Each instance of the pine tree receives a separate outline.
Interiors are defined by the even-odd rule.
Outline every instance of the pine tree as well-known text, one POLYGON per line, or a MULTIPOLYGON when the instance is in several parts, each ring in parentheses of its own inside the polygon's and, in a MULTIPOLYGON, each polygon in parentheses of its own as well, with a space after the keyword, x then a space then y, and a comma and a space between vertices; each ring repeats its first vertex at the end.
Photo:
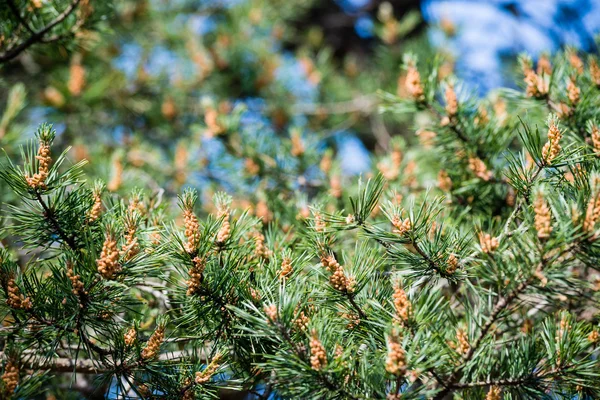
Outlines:
POLYGON ((357 180, 342 176, 332 149, 320 150, 298 131, 287 132, 263 145, 237 152, 235 136, 243 110, 232 108, 222 117, 206 102, 205 127, 218 136, 226 132, 223 146, 247 166, 247 179, 262 187, 255 196, 266 196, 249 207, 243 193, 200 193, 188 187, 176 199, 163 191, 140 187, 121 197, 117 183, 86 179, 85 161, 72 163, 67 151, 55 152, 56 134, 50 125, 40 125, 35 140, 22 148, 20 160, 10 156, 0 169, 0 177, 12 192, 2 210, 1 288, 2 398, 30 398, 42 389, 72 384, 74 374, 88 376, 100 392, 116 398, 207 398, 227 389, 248 391, 266 399, 272 393, 283 398, 466 398, 504 398, 599 397, 597 296, 598 222, 600 215, 599 132, 600 75, 597 58, 568 49, 552 58, 521 57, 521 90, 504 89, 483 100, 473 95, 454 77, 443 74, 443 59, 432 59, 428 65, 407 54, 398 94, 381 92, 382 112, 414 116, 417 138, 392 138, 385 154, 376 158, 377 169, 357 180))

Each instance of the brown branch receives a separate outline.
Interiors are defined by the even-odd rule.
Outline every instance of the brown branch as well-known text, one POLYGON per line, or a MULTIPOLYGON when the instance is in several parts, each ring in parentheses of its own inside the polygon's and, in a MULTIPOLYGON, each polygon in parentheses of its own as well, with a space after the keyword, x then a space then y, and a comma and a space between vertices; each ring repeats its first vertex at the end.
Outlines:
MULTIPOLYGON (((61 373, 68 373, 72 372, 86 374, 97 374, 109 372, 111 371, 103 367, 99 367, 92 359, 76 359, 59 357, 46 362, 43 360, 36 359, 20 360, 24 368, 36 371, 42 370, 45 371, 51 371, 61 373)), ((0 353, 0 359, 3 359, 7 357, 5 353, 0 353)))
POLYGON ((44 211, 44 215, 56 231, 59 236, 72 250, 76 251, 78 247, 77 246, 74 238, 67 235, 62 229, 60 225, 56 219, 53 212, 45 202, 42 197, 40 193, 36 190, 35 194, 37 199, 39 203, 42 207, 44 211))
POLYGON ((541 380, 556 377, 554 376, 560 375, 563 371, 572 367, 572 365, 567 365, 562 367, 554 368, 548 373, 538 375, 534 374, 530 374, 530 375, 512 378, 499 379, 495 380, 491 379, 480 381, 454 384, 453 387, 457 389, 463 389, 480 387, 491 386, 501 386, 506 387, 515 386, 519 386, 535 380, 541 380))
POLYGON ((80 2, 80 0, 73 0, 68 7, 46 26, 40 30, 33 33, 29 38, 18 45, 9 49, 0 55, 0 64, 11 60, 16 57, 22 52, 37 42, 43 40, 44 36, 56 26, 66 19, 76 9, 80 2))
POLYGON ((457 383, 453 385, 454 388, 461 389, 480 387, 489 386, 500 386, 504 387, 511 386, 518 386, 526 383, 535 379, 535 376, 524 376, 526 377, 512 378, 503 379, 495 380, 490 380, 473 382, 465 383, 457 383))
POLYGON ((366 314, 360 307, 356 302, 353 295, 347 292, 346 291, 347 297, 348 299, 353 308, 356 310, 359 315, 361 319, 366 320, 368 319, 366 314))
POLYGON ((437 264, 428 254, 423 251, 416 240, 411 240, 411 243, 415 250, 428 264, 432 269, 439 273, 442 272, 437 264))
MULTIPOLYGON (((20 361, 24 368, 36 371, 40 370, 61 373, 101 374, 114 372, 117 368, 110 368, 106 366, 100 366, 91 359, 78 359, 63 357, 59 357, 48 360, 42 359, 21 359, 20 361)), ((158 359, 164 361, 173 361, 185 358, 183 350, 174 352, 166 353, 161 354, 158 359)), ((0 352, 0 360, 8 357, 5 353, 0 352)), ((25 350, 26 354, 35 354, 34 350, 25 350)), ((131 368, 138 365, 133 364, 125 368, 131 368)))

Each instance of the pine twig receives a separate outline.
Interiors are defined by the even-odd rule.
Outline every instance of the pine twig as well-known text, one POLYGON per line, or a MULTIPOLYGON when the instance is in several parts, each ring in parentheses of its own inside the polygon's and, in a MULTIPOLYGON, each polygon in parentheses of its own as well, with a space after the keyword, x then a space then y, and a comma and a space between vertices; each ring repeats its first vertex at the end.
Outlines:
POLYGON ((50 23, 40 30, 31 34, 27 40, 16 46, 9 49, 0 55, 0 64, 11 60, 16 57, 21 53, 34 44, 42 40, 46 34, 63 21, 78 7, 80 0, 73 0, 66 9, 62 12, 53 20, 50 23))

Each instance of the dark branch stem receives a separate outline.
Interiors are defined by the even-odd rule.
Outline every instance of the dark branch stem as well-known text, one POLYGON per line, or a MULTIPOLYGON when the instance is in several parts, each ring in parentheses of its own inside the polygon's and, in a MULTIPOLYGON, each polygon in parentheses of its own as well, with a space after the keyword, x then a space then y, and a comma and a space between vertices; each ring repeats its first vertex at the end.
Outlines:
POLYGON ((43 199, 40 193, 36 190, 35 194, 38 201, 44 210, 45 216, 56 231, 56 233, 60 236, 61 240, 65 242, 71 249, 76 251, 78 247, 73 237, 69 237, 62 229, 60 225, 56 219, 53 211, 49 207, 43 199))
POLYGON ((33 33, 29 38, 18 45, 9 49, 0 55, 0 63, 9 61, 17 56, 22 52, 37 42, 43 39, 46 34, 63 21, 75 10, 80 2, 80 0, 73 0, 68 7, 46 26, 40 30, 33 33))
POLYGON ((348 299, 350 303, 357 312, 359 315, 361 319, 366 320, 368 319, 366 314, 355 301, 354 295, 351 294, 346 292, 347 296, 348 299))
POLYGON ((481 381, 465 383, 457 383, 452 386, 455 388, 460 389, 480 387, 489 386, 498 386, 502 387, 513 386, 517 386, 522 385, 536 378, 533 376, 525 376, 525 377, 494 380, 481 381))
POLYGON ((411 243, 417 253, 427 262, 430 267, 431 268, 439 273, 440 272, 440 268, 439 267, 433 259, 423 250, 421 248, 416 240, 411 240, 411 243))
POLYGON ((56 358, 58 359, 53 359, 49 362, 43 362, 40 360, 30 360, 23 362, 25 363, 24 367, 36 371, 42 370, 60 373, 72 373, 72 372, 84 374, 98 374, 110 372, 110 370, 105 368, 100 367, 90 359, 76 359, 76 360, 69 358, 56 358))

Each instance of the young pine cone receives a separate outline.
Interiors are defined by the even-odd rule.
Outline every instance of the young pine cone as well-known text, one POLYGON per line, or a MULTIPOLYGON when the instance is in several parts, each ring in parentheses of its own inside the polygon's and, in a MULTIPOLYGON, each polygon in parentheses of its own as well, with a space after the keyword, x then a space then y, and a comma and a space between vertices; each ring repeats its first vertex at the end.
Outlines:
POLYGON ((145 348, 142 350, 141 357, 144 360, 148 361, 156 358, 160 350, 160 347, 164 340, 164 326, 158 326, 148 341, 145 348))
POLYGON ((14 278, 10 278, 7 285, 7 298, 6 302, 8 306, 14 309, 21 309, 28 310, 32 308, 32 303, 30 299, 22 294, 19 289, 15 282, 14 278))
POLYGON ((310 342, 310 353, 311 355, 310 360, 312 369, 316 370, 320 370, 327 365, 327 358, 324 346, 321 343, 318 338, 315 330, 313 330, 310 342))
POLYGON ((11 397, 19 383, 19 369, 18 365, 11 360, 9 360, 5 367, 5 371, 2 376, 2 380, 4 385, 4 391, 0 393, 4 393, 9 398, 11 397))
POLYGON ((111 234, 107 234, 101 253, 100 258, 96 260, 98 271, 105 279, 111 279, 116 273, 120 272, 121 268, 119 261, 119 253, 116 240, 112 236, 111 234))
POLYGON ((386 371, 394 375, 399 376, 403 376, 406 372, 407 367, 406 363, 405 352, 399 340, 399 336, 394 332, 388 339, 388 351, 386 359, 386 371))

